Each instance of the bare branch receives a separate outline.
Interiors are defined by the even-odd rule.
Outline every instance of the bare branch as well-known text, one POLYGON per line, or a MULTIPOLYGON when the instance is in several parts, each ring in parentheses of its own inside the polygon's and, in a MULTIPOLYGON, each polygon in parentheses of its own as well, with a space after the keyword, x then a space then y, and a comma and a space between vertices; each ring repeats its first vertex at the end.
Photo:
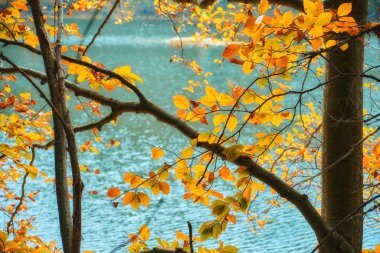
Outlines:
POLYGON ((89 49, 93 44, 98 36, 100 35, 101 31, 104 27, 108 21, 109 19, 112 15, 117 6, 120 2, 120 0, 116 0, 113 6, 104 20, 98 29, 96 33, 93 37, 90 42, 85 49, 82 55, 84 56, 87 52, 89 49))
POLYGON ((190 249, 190 253, 194 253, 193 240, 192 228, 192 224, 188 221, 187 221, 189 232, 189 239, 190 249))

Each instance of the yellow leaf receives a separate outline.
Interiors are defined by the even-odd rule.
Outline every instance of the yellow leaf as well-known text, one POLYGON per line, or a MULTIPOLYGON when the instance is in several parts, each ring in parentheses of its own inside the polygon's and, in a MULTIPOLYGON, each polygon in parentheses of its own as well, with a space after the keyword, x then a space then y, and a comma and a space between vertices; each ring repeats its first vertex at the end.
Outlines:
POLYGON ((336 45, 337 41, 336 43, 336 40, 329 40, 327 41, 325 46, 327 47, 325 48, 329 48, 336 45))
POLYGON ((176 238, 180 240, 188 240, 189 237, 184 234, 183 232, 177 231, 176 232, 176 238))
POLYGON ((287 27, 291 25, 292 24, 294 20, 293 15, 291 11, 289 11, 285 13, 284 14, 282 17, 281 22, 283 26, 283 27, 287 27))
POLYGON ((261 0, 258 6, 258 10, 260 15, 263 15, 270 7, 269 2, 268 4, 268 0, 261 0))
POLYGON ((208 97, 212 98, 213 99, 217 99, 218 95, 218 93, 214 87, 210 86, 206 86, 205 90, 208 97))
POLYGON ((237 118, 233 115, 231 115, 227 123, 227 128, 230 129, 228 130, 232 132, 236 127, 238 123, 238 122, 237 118))
POLYGON ((304 9, 307 15, 312 16, 317 16, 317 10, 315 4, 316 3, 312 3, 314 2, 308 0, 304 0, 303 3, 304 9))
POLYGON ((8 238, 8 234, 5 232, 4 231, 0 231, 0 241, 3 243, 5 243, 8 238))
POLYGON ((228 245, 224 247, 222 251, 224 253, 237 253, 239 250, 239 248, 229 245, 228 245))
POLYGON ((122 76, 124 76, 130 73, 131 71, 131 67, 129 66, 124 66, 114 69, 114 72, 119 75, 122 76))
POLYGON ((257 182, 253 182, 252 184, 252 188, 255 190, 260 191, 264 191, 265 189, 265 188, 264 184, 259 183, 257 182))
POLYGON ((345 16, 351 13, 352 9, 352 3, 345 3, 341 4, 338 8, 337 13, 339 17, 345 16))
POLYGON ((237 15, 236 13, 235 20, 237 22, 244 22, 242 23, 246 22, 246 21, 248 17, 246 14, 242 13, 238 13, 237 15))
POLYGON ((258 81, 257 79, 257 84, 258 84, 260 88, 264 88, 268 83, 268 81, 267 77, 264 77, 260 78, 258 81))
POLYGON ((192 156, 194 152, 193 148, 188 148, 190 147, 183 149, 181 153, 182 157, 185 159, 192 157, 192 156))
POLYGON ((121 190, 120 189, 115 187, 110 187, 112 188, 108 189, 107 196, 110 198, 115 198, 119 196, 120 196, 121 192, 121 190))
POLYGON ((164 157, 165 152, 160 148, 157 147, 153 147, 151 151, 152 151, 152 158, 155 159, 160 159, 163 155, 164 157))
POLYGON ((248 92, 244 94, 242 100, 244 104, 250 104, 254 103, 255 99, 255 94, 251 92, 248 92))
POLYGON ((24 100, 28 100, 30 98, 31 94, 29 93, 20 93, 19 96, 24 100))
POLYGON ((216 126, 220 124, 225 122, 227 120, 228 116, 229 115, 223 114, 219 114, 215 116, 214 115, 213 122, 215 126, 216 126))
POLYGON ((254 65, 253 63, 249 61, 245 61, 243 64, 243 71, 246 75, 250 74, 253 70, 254 69, 254 65))
POLYGON ((176 95, 173 97, 174 103, 174 104, 177 108, 182 109, 189 109, 190 107, 189 101, 188 100, 185 96, 181 95, 176 95))
POLYGON ((83 171, 89 172, 90 171, 87 165, 82 165, 81 167, 80 165, 80 170, 83 171))
POLYGON ((132 200, 130 204, 133 209, 136 210, 139 208, 140 204, 140 203, 139 199, 137 195, 135 195, 132 200))
POLYGON ((318 16, 316 23, 316 25, 323 26, 325 26, 331 22, 332 17, 332 13, 330 12, 326 12, 322 13, 322 14, 318 16))
POLYGON ((343 51, 346 51, 347 50, 349 46, 348 43, 343 44, 341 47, 340 45, 340 49, 343 51))
POLYGON ((124 76, 131 81, 133 84, 134 82, 132 81, 137 81, 142 83, 143 81, 143 79, 141 77, 134 73, 131 72, 126 75, 124 76))
POLYGON ((89 148, 93 153, 98 154, 99 154, 99 152, 95 147, 91 146, 89 148))
POLYGON ((143 241, 147 241, 149 239, 150 235, 150 231, 148 227, 146 227, 148 226, 144 224, 139 230, 139 233, 140 237, 143 241))
POLYGON ((149 206, 150 200, 149 196, 147 194, 140 192, 137 194, 139 198, 141 204, 147 207, 149 206))
POLYGON ((225 106, 233 106, 235 103, 236 102, 234 98, 229 95, 225 93, 222 93, 218 95, 218 103, 219 101, 220 105, 225 106))
POLYGON ((324 33, 323 30, 322 26, 315 24, 313 28, 310 30, 309 34, 315 37, 315 38, 323 36, 324 33))
POLYGON ((30 132, 30 133, 25 134, 25 136, 26 136, 32 140, 40 140, 41 137, 42 136, 37 133, 30 132))
POLYGON ((197 140, 199 142, 208 142, 208 141, 210 138, 210 133, 203 132, 199 134, 197 140))
POLYGON ((11 89, 9 85, 7 85, 9 84, 5 85, 4 90, 9 93, 11 92, 11 89))

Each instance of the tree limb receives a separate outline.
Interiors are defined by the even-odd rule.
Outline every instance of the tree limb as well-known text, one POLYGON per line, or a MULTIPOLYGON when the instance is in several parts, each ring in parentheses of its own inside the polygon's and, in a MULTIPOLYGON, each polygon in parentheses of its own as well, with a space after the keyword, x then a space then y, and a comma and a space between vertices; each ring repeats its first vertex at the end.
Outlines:
MULTIPOLYGON (((283 181, 275 175, 269 172, 248 157, 241 156, 230 162, 240 166, 246 167, 250 175, 265 183, 276 191, 277 191, 280 196, 286 199, 296 206, 301 213, 312 228, 319 240, 321 240, 331 231, 331 227, 327 226, 320 215, 308 199, 307 195, 301 194, 283 181)), ((160 108, 160 107, 147 100, 136 103, 125 103, 119 102, 113 105, 123 112, 130 112, 148 114, 152 115, 158 120, 175 128, 190 139, 196 139, 199 134, 196 130, 184 121, 160 108)), ((227 160, 226 153, 226 149, 220 145, 198 142, 197 146, 204 148, 210 151, 214 150, 215 154, 223 159, 227 160)), ((334 240, 328 242, 335 245, 330 247, 345 247, 350 250, 350 246, 346 239, 340 235, 335 231, 333 235, 334 240)), ((109 106, 114 102, 108 100, 107 102, 109 106)), ((88 66, 92 64, 84 63, 88 66)))
MULTIPOLYGON (((145 101, 146 99, 145 97, 137 87, 128 81, 118 74, 106 69, 104 69, 93 64, 80 60, 70 57, 63 55, 62 54, 62 59, 63 59, 72 63, 84 66, 90 68, 95 71, 107 75, 111 78, 117 79, 118 80, 124 85, 128 88, 130 89, 136 94, 140 101, 145 101)), ((11 45, 18 46, 26 49, 31 52, 36 54, 41 55, 41 50, 34 48, 31 46, 19 41, 14 41, 1 38, 0 37, 0 42, 4 44, 4 46, 11 45)))

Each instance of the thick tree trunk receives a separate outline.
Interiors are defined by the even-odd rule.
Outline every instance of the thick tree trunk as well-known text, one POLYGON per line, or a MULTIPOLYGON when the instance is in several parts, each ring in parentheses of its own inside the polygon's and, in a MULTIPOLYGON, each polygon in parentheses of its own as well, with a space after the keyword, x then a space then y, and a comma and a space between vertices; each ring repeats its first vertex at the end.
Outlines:
MULTIPOLYGON (((323 139, 322 167, 327 170, 323 172, 322 181, 322 216, 329 226, 334 227, 351 212, 363 203, 362 145, 360 141, 363 137, 362 126, 363 97, 362 88, 362 78, 358 76, 343 76, 332 81, 325 87, 324 96, 323 139), (337 162, 341 157, 350 152, 349 156, 337 162)), ((364 44, 361 39, 350 41, 348 50, 335 49, 327 54, 327 80, 342 74, 361 74, 363 70, 364 44)), ((339 225, 338 231, 351 242, 357 253, 361 252, 363 231, 363 217, 360 213, 339 225)), ((337 9, 339 5, 345 2, 352 2, 353 8, 352 15, 361 25, 366 21, 367 13, 367 0, 331 0, 329 4, 331 8, 337 9)), ((319 252, 326 253, 337 253, 324 245, 319 252)))

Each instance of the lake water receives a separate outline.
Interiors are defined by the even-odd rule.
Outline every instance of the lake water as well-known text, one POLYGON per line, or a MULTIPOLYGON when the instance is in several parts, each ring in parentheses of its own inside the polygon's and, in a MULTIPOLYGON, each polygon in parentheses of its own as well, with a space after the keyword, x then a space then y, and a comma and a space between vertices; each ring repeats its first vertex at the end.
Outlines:
MULTIPOLYGON (((153 238, 158 237, 172 241, 177 230, 187 233, 186 221, 191 221, 196 230, 203 221, 214 219, 208 208, 183 200, 184 189, 178 182, 174 182, 169 196, 153 197, 149 208, 135 211, 128 207, 121 206, 114 208, 109 200, 105 197, 107 189, 111 186, 119 186, 124 187, 122 177, 125 172, 145 173, 158 167, 161 163, 150 160, 151 144, 163 147, 178 153, 189 142, 172 128, 157 122, 151 116, 126 114, 119 118, 117 127, 105 126, 102 131, 103 140, 115 139, 122 143, 119 147, 107 149, 102 145, 97 146, 102 154, 96 155, 85 153, 80 153, 80 161, 92 170, 100 169, 101 173, 97 176, 93 173, 83 173, 85 188, 83 202, 83 250, 93 250, 97 252, 110 252, 119 245, 128 241, 128 234, 136 232, 141 225, 148 222, 151 230, 151 246, 157 245, 153 238), (100 193, 96 196, 92 196, 88 192, 94 190, 100 193)), ((132 66, 134 71, 144 79, 141 89, 147 97, 167 110, 175 112, 172 102, 173 94, 186 93, 182 89, 189 79, 198 80, 193 72, 176 63, 170 63, 169 58, 175 54, 179 55, 181 51, 169 45, 169 41, 176 37, 168 21, 134 21, 125 25, 117 26, 107 26, 90 51, 89 56, 95 61, 100 61, 110 68, 126 65, 132 66)), ((240 248, 242 252, 288 252, 297 253, 310 252, 316 244, 316 239, 312 231, 299 212, 288 203, 278 208, 273 208, 267 216, 275 222, 267 224, 265 228, 253 233, 255 225, 246 222, 247 217, 243 214, 237 215, 238 221, 236 225, 229 225, 222 237, 225 243, 234 245, 240 248)), ((44 239, 60 241, 54 185, 42 183, 42 179, 27 182, 27 190, 40 189, 36 204, 29 203, 30 209, 27 214, 34 214, 36 218, 35 225, 38 229, 35 233, 44 239)), ((186 59, 196 59, 201 63, 204 72, 211 71, 215 74, 207 80, 220 89, 228 89, 227 78, 235 84, 248 84, 252 77, 243 75, 240 67, 229 64, 220 65, 213 63, 213 59, 220 56, 224 48, 211 45, 209 49, 187 46, 184 51, 186 59)), ((41 61, 24 51, 17 51, 13 48, 6 48, 6 53, 21 65, 42 68, 41 61)), ((53 152, 38 151, 35 165, 53 177, 53 152)), ((380 231, 371 224, 365 226, 364 244, 367 248, 380 243, 380 231)), ((73 114, 75 123, 79 125, 89 121, 86 115, 82 112, 73 114)), ((252 205, 251 209, 258 212, 265 210, 268 206, 264 204, 262 197, 252 205)), ((132 97, 126 91, 110 94, 121 99, 127 100, 132 97)), ((80 133, 78 143, 91 138, 90 133, 80 133)), ((368 56, 378 62, 378 53, 368 52, 368 56)), ((216 245, 217 241, 209 240, 205 245, 216 245)), ((14 85, 14 89, 24 90, 25 86, 14 85)), ((79 20, 82 31, 86 22, 79 20)), ((225 193, 229 191, 229 186, 219 186, 225 189, 225 193)), ((121 248, 116 252, 125 252, 125 248, 121 248)), ((3 222, 7 221, 6 217, 1 217, 3 222)), ((100 22, 96 22, 94 27, 98 27, 100 22)))

